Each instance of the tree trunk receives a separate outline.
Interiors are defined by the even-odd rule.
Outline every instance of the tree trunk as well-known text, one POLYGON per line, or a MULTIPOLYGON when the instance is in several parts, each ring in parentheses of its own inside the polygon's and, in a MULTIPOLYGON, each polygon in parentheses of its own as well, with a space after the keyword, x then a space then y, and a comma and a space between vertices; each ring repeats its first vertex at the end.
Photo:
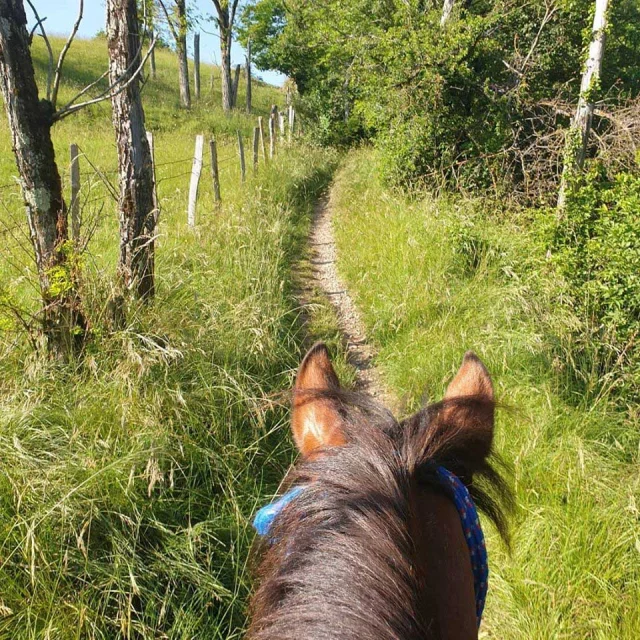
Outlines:
POLYGON ((444 0, 443 8, 440 23, 441 27, 445 25, 449 18, 453 9, 454 4, 454 0, 444 0))
POLYGON ((186 4, 185 0, 176 0, 176 10, 178 25, 176 42, 179 70, 179 84, 181 105, 187 109, 191 109, 191 101, 189 79, 187 49, 187 33, 186 4))
POLYGON ((221 32, 221 82, 222 106, 225 113, 231 112, 232 106, 232 92, 231 71, 230 44, 226 36, 224 38, 221 32))
POLYGON ((200 99, 200 91, 201 87, 200 72, 200 34, 196 33, 194 36, 194 91, 195 99, 198 100, 200 99))
MULTIPOLYGON (((153 198, 153 174, 151 154, 146 134, 138 77, 128 84, 126 89, 113 94, 112 99, 113 118, 118 154, 119 187, 120 251, 118 272, 121 283, 125 288, 144 300, 154 296, 154 252, 155 218, 153 198)), ((107 0, 107 34, 109 54, 109 76, 111 84, 129 76, 139 65, 139 42, 136 9, 136 0, 107 0)))
POLYGON ((231 97, 232 104, 232 108, 236 108, 237 104, 238 91, 240 76, 241 68, 240 64, 236 65, 234 77, 232 84, 232 99, 231 97))
POLYGON ((247 44, 246 65, 246 79, 247 83, 246 88, 246 110, 249 115, 252 109, 252 97, 251 74, 251 41, 249 40, 247 44))
POLYGON ((76 274, 69 254, 67 209, 63 198, 61 181, 57 166, 50 132, 52 107, 49 102, 39 99, 29 44, 30 40, 26 26, 27 22, 22 0, 0 0, 0 72, 2 89, 15 157, 20 178, 43 302, 42 321, 48 347, 53 355, 63 358, 82 344, 85 326, 76 289, 76 274))
POLYGON ((567 136, 565 147, 565 155, 562 179, 558 200, 558 208, 564 208, 566 196, 566 182, 571 173, 582 169, 586 156, 594 109, 594 91, 598 86, 602 67, 607 19, 608 0, 596 0, 596 4, 592 32, 592 39, 581 82, 580 93, 577 109, 567 136))

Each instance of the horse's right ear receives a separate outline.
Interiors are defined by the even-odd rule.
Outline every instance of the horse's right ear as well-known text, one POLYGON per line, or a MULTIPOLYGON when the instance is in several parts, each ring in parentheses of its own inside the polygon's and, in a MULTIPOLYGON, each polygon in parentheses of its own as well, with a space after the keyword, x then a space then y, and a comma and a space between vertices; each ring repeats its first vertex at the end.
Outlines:
POLYGON ((343 421, 338 408, 338 403, 331 395, 331 391, 337 391, 340 387, 339 380, 331 363, 327 347, 322 343, 316 343, 305 356, 299 368, 294 389, 292 416, 292 430, 295 443, 301 454, 306 457, 321 447, 339 446, 346 442, 342 427, 343 421))
POLYGON ((449 385, 439 410, 433 417, 432 432, 438 440, 447 442, 447 448, 454 464, 460 465, 460 469, 451 469, 466 482, 471 482, 474 472, 482 467, 492 448, 494 428, 494 410, 495 406, 493 386, 490 375, 481 360, 472 352, 466 352, 461 367, 449 385))

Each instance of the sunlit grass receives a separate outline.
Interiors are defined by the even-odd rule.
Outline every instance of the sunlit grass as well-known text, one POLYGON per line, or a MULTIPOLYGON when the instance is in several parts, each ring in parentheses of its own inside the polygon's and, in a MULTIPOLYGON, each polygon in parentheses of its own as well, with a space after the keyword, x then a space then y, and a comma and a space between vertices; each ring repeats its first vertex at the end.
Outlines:
MULTIPOLYGON (((57 638, 232 638, 241 636, 250 581, 249 546, 253 536, 248 523, 257 506, 274 492, 294 454, 288 437, 287 399, 279 394, 288 388, 306 339, 327 338, 340 350, 334 323, 326 310, 318 315, 326 320, 303 326, 293 293, 295 279, 292 268, 303 254, 312 203, 329 181, 336 160, 332 153, 291 147, 241 185, 232 131, 239 127, 248 135, 256 120, 240 114, 228 120, 209 102, 186 113, 178 108, 173 57, 167 51, 158 55, 159 76, 172 82, 154 93, 152 82, 145 87, 147 119, 156 136, 161 215, 157 253, 157 298, 149 307, 131 307, 125 328, 114 332, 109 324, 106 305, 113 285, 118 247, 116 206, 99 178, 82 159, 84 211, 87 217, 101 215, 84 261, 82 290, 92 334, 82 361, 66 366, 54 365, 35 353, 17 325, 0 332, 0 637, 10 639, 57 638), (208 170, 203 170, 195 231, 186 227, 186 201, 189 176, 171 177, 190 168, 195 132, 215 133, 221 142, 221 171, 223 203, 215 205, 208 170)), ((6 237, 0 259, 0 284, 11 292, 13 302, 33 312, 38 306, 19 191, 9 198, 3 191, 0 220, 19 229, 6 237)), ((76 141, 94 164, 114 180, 115 145, 107 106, 56 125, 54 136, 61 172, 67 172, 68 143, 76 141)), ((70 55, 71 68, 94 74, 104 62, 103 41, 79 42, 70 55)), ((0 183, 10 181, 15 172, 6 123, 0 132, 0 183)), ((266 86, 255 91, 264 108, 280 94, 266 86)), ((73 92, 64 84, 62 101, 73 92)))
POLYGON ((575 320, 557 302, 562 289, 543 268, 527 269, 537 250, 525 227, 507 215, 494 212, 481 202, 434 200, 409 201, 386 190, 379 182, 374 152, 364 150, 353 153, 338 175, 334 201, 340 270, 352 290, 380 356, 376 359, 387 381, 412 410, 425 399, 438 400, 467 348, 479 353, 494 376, 499 400, 511 409, 499 411, 496 446, 513 466, 519 509, 514 526, 513 554, 509 556, 492 535, 490 541, 490 561, 493 574, 484 629, 495 639, 599 638, 632 640, 640 634, 640 480, 638 474, 638 411, 617 412, 603 400, 596 408, 580 401, 556 359, 555 343, 567 344, 568 329, 575 320))

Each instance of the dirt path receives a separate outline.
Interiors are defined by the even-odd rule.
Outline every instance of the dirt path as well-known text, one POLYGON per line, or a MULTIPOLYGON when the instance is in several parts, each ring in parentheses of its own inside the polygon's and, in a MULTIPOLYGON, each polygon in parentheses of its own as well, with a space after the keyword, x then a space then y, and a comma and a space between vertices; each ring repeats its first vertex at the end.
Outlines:
MULTIPOLYGON (((304 289, 318 288, 327 298, 336 312, 338 323, 344 338, 349 361, 356 370, 356 388, 369 394, 389 408, 393 408, 396 404, 394 397, 385 386, 378 371, 372 362, 376 352, 367 341, 366 334, 362 320, 354 302, 338 274, 336 265, 337 253, 333 230, 331 200, 330 195, 325 195, 319 199, 315 206, 309 242, 311 250, 311 275, 304 289)), ((302 304, 305 304, 304 291, 302 304)))

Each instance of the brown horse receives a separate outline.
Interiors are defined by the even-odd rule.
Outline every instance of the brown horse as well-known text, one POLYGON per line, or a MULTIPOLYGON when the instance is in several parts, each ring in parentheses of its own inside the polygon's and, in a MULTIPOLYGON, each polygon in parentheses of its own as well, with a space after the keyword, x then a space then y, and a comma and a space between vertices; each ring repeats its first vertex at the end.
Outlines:
POLYGON ((366 396, 342 391, 325 346, 317 343, 300 365, 293 396, 292 431, 302 458, 284 483, 293 489, 274 508, 264 540, 257 587, 250 604, 251 621, 248 635, 252 640, 381 639, 385 640, 442 639, 466 640, 478 637, 478 589, 466 526, 464 532, 459 511, 440 475, 442 467, 459 479, 462 490, 490 517, 504 537, 507 531, 503 508, 512 506, 512 496, 491 462, 494 424, 494 399, 492 383, 486 368, 474 354, 467 353, 442 402, 429 406, 400 423, 366 396))

